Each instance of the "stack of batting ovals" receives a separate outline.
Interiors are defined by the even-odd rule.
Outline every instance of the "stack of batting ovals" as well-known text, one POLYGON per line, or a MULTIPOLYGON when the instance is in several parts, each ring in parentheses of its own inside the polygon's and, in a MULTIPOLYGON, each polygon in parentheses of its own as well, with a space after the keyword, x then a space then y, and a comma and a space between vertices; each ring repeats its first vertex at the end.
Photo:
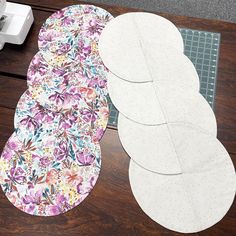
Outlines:
POLYGON ((21 210, 29 214, 43 216, 52 216, 66 212, 78 205, 86 198, 93 188, 98 178, 101 166, 101 152, 99 142, 105 131, 109 114, 107 100, 107 71, 98 53, 98 42, 101 32, 105 26, 113 17, 106 10, 90 5, 74 5, 65 8, 55 13, 48 18, 40 30, 38 44, 39 50, 33 58, 29 66, 27 77, 28 90, 21 96, 16 108, 14 123, 15 131, 9 139, 2 153, 0 161, 0 181, 2 189, 11 203, 21 210))
POLYGON ((186 233, 198 232, 210 227, 220 221, 227 212, 233 202, 236 184, 234 167, 229 155, 224 147, 216 137, 217 133, 217 128, 215 116, 211 108, 199 92, 199 80, 198 75, 193 64, 184 54, 183 40, 179 31, 170 21, 158 15, 146 13, 129 13, 117 17, 109 22, 104 29, 99 40, 99 52, 105 66, 109 69, 108 82, 108 90, 112 101, 119 111, 118 127, 119 137, 124 148, 131 158, 129 170, 129 178, 132 191, 138 203, 144 212, 152 219, 161 225, 171 230, 186 233))

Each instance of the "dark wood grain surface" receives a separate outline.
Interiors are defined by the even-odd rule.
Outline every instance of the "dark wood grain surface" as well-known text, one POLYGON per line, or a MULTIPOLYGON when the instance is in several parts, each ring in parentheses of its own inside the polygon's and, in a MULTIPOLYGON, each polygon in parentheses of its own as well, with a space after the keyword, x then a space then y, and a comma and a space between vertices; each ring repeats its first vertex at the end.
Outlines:
MULTIPOLYGON (((101 142, 102 154, 102 168, 100 176, 95 188, 84 202, 78 207, 62 215, 54 217, 33 217, 16 209, 6 198, 2 191, 0 191, 0 236, 17 235, 23 236, 86 235, 122 235, 181 235, 171 231, 157 224, 144 214, 136 202, 131 191, 128 178, 128 172, 129 158, 122 148, 116 131, 108 128, 101 142)), ((30 60, 37 51, 37 38, 40 27, 49 15, 56 10, 72 4, 78 4, 78 1, 68 0, 18 0, 17 2, 32 5, 35 21, 24 44, 20 46, 6 44, 0 55, 0 151, 2 150, 6 141, 13 131, 14 110, 19 98, 26 88, 26 75, 30 60)), ((235 165, 236 161, 236 24, 165 14, 159 14, 174 22, 178 26, 221 33, 221 43, 215 109, 218 125, 218 138, 228 150, 235 165)), ((236 206, 235 202, 225 217, 218 223, 209 229, 193 235, 212 236, 236 236, 236 206)), ((115 16, 126 12, 135 11, 134 9, 101 5, 115 16)))

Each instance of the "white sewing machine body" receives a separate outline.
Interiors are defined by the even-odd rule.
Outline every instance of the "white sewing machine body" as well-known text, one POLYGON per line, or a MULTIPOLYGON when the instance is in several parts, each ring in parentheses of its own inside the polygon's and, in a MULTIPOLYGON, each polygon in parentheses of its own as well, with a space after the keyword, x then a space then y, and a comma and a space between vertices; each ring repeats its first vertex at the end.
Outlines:
POLYGON ((22 44, 24 41, 34 20, 32 10, 30 6, 19 4, 9 2, 5 2, 5 7, 3 4, 2 6, 3 12, 0 11, 0 23, 0 50, 2 49, 5 43, 20 44, 22 44))

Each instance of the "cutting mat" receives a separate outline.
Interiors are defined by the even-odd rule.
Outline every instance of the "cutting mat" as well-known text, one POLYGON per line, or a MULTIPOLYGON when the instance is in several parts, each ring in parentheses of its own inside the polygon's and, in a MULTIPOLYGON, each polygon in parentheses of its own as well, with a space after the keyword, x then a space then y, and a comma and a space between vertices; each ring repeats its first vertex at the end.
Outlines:
MULTIPOLYGON (((185 28, 179 28, 184 41, 185 51, 185 55, 188 56, 193 63, 198 73, 200 81, 200 92, 205 98, 213 109, 214 109, 215 92, 216 88, 217 76, 217 70, 219 53, 220 39, 220 34, 211 32, 194 30, 185 28)), ((109 118, 108 125, 115 128, 117 127, 118 113, 117 109, 115 107, 108 96, 109 109, 110 113, 109 114, 109 118)))

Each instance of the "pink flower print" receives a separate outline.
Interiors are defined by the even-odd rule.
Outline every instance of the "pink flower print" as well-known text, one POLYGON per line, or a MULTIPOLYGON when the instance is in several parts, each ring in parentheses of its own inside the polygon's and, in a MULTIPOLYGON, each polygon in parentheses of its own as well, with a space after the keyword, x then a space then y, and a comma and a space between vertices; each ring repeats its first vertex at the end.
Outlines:
POLYGON ((56 159, 57 160, 59 161, 66 158, 68 155, 68 147, 66 142, 62 141, 60 141, 59 145, 56 149, 55 147, 54 154, 54 155, 56 159))
POLYGON ((82 194, 83 194, 82 182, 81 184, 80 182, 77 186, 77 193, 82 194))
POLYGON ((97 117, 97 112, 91 109, 85 108, 80 111, 80 112, 83 118, 86 122, 90 122, 94 123, 96 121, 97 117))
POLYGON ((105 118, 103 119, 108 119, 109 115, 109 110, 107 106, 103 106, 105 107, 101 107, 99 111, 101 113, 99 114, 103 114, 101 115, 105 118))
POLYGON ((51 215, 51 216, 60 214, 61 213, 69 209, 70 209, 70 204, 69 206, 68 201, 64 195, 58 194, 55 199, 55 201, 54 205, 49 205, 46 207, 46 211, 47 215, 51 215))
POLYGON ((32 130, 36 130, 39 126, 38 122, 32 117, 28 115, 28 116, 20 121, 20 125, 21 124, 27 127, 27 129, 32 130))
POLYGON ((83 179, 76 171, 72 169, 69 169, 65 172, 65 176, 68 182, 69 183, 74 184, 72 185, 80 183, 84 180, 83 179))
POLYGON ((94 89, 86 87, 81 87, 80 90, 80 94, 81 92, 82 96, 86 98, 86 99, 93 100, 96 98, 96 94, 94 90, 94 89))
POLYGON ((32 158, 35 159, 40 159, 40 156, 38 155, 32 154, 32 158))
POLYGON ((52 185, 56 184, 58 180, 58 171, 55 169, 51 169, 51 170, 47 172, 46 181, 47 184, 52 185))
POLYGON ((60 122, 60 128, 62 128, 66 130, 67 129, 71 128, 72 126, 71 122, 70 121, 66 119, 62 119, 60 122))
POLYGON ((12 167, 9 172, 8 175, 9 179, 13 182, 16 183, 21 184, 25 183, 26 179, 25 172, 21 167, 12 167))
POLYGON ((84 166, 86 166, 90 165, 94 162, 95 158, 96 157, 92 154, 81 152, 77 152, 76 155, 76 157, 79 163, 80 163, 84 166))

